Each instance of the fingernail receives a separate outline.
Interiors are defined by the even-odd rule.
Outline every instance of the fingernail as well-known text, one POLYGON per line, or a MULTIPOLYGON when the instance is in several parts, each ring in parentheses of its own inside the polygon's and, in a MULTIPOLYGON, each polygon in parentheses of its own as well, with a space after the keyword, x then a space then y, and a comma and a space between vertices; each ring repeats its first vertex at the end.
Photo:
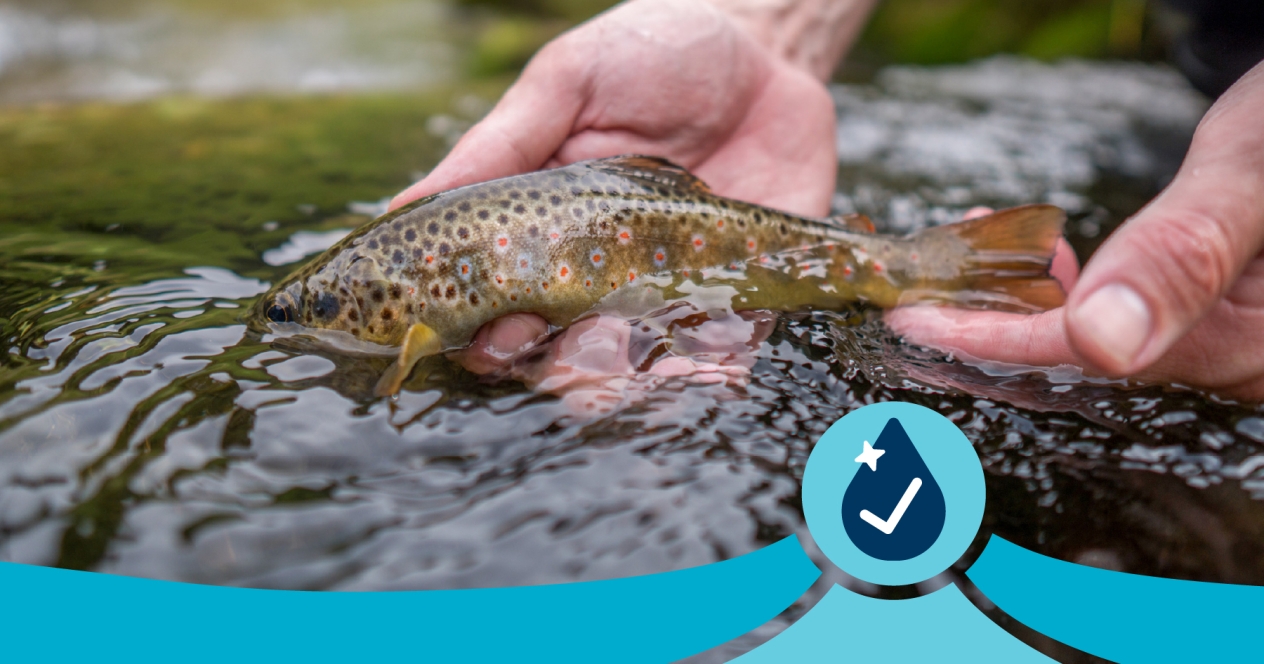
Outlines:
POLYGON ((1118 369, 1123 370, 1131 367, 1146 344, 1152 333, 1153 320, 1147 304, 1136 291, 1122 284, 1110 284, 1100 288, 1069 314, 1078 329, 1081 339, 1096 346, 1100 353, 1113 359, 1118 369))

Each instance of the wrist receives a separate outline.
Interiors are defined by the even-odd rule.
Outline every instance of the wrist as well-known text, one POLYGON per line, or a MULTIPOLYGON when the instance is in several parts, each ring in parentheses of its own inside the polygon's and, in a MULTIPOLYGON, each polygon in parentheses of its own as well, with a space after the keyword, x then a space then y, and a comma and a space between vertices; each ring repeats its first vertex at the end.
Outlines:
POLYGON ((806 71, 822 82, 827 80, 861 31, 876 0, 703 0, 726 14, 759 43, 784 60, 806 71))

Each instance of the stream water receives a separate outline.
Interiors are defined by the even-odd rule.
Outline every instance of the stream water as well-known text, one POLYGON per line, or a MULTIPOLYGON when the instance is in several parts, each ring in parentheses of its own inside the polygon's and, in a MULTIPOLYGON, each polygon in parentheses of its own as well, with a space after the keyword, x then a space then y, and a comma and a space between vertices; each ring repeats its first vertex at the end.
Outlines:
MULTIPOLYGON (((801 470, 814 441, 836 418, 865 403, 899 398, 933 407, 963 427, 984 460, 989 498, 983 530, 1060 559, 1141 574, 1264 585, 1264 411, 1181 388, 1084 379, 1077 371, 972 364, 900 342, 869 309, 783 315, 740 383, 659 380, 605 414, 575 418, 562 401, 510 381, 487 382, 446 363, 391 403, 367 394, 382 366, 355 358, 267 343, 247 333, 241 317, 266 286, 378 210, 379 202, 433 164, 453 138, 483 111, 499 89, 366 64, 337 95, 293 97, 304 85, 222 75, 224 90, 250 95, 215 100, 186 61, 145 92, 82 73, 106 90, 81 88, 74 54, 1 55, 0 172, 0 560, 184 581, 270 588, 361 590, 482 587, 575 581, 660 572, 739 556, 792 533, 807 537, 799 505, 801 470), (56 96, 31 87, 37 64, 66 76, 56 96), (75 99, 154 97, 142 102, 31 105, 35 96, 75 99), (395 90, 433 81, 425 94, 395 90)), ((1051 66, 1001 57, 952 68, 885 68, 871 84, 837 86, 840 174, 836 209, 869 213, 886 230, 901 232, 954 219, 971 206, 1049 201, 1069 209, 1071 239, 1082 258, 1170 177, 1207 102, 1165 67, 1071 62, 1051 66)), ((805 607, 801 605, 734 649, 768 637, 805 607)), ((0 33, 28 11, 0 6, 0 33)), ((114 54, 91 65, 126 70, 127 56, 114 54)), ((276 70, 282 81, 324 55, 276 70)), ((248 40, 250 31, 229 24, 222 30, 248 40)), ((132 23, 93 22, 99 32, 132 23)), ((49 31, 71 29, 44 15, 49 31)))

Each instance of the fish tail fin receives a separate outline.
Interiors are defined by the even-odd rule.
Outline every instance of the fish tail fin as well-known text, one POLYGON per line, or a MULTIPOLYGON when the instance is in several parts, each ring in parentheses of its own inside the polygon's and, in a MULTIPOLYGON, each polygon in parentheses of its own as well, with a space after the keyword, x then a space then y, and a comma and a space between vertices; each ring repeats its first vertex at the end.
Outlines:
POLYGON ((949 292, 941 291, 929 297, 919 297, 911 290, 912 300, 936 299, 960 306, 1027 312, 1038 312, 1062 306, 1066 293, 1049 272, 1058 241, 1062 237, 1066 213, 1056 206, 1039 204, 1004 209, 982 217, 927 229, 917 235, 918 241, 930 246, 954 238, 967 247, 959 278, 963 281, 949 292))

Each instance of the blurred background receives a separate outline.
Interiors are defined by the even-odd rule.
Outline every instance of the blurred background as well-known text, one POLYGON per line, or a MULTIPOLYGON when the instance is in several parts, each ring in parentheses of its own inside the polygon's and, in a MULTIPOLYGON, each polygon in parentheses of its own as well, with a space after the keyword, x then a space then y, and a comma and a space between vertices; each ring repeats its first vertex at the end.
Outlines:
MULTIPOLYGON (((270 2, 240 0, 6 0, 0 3, 0 102, 17 103, 59 99, 135 99, 167 94, 231 95, 255 91, 296 92, 409 88, 454 80, 512 75, 549 38, 616 3, 608 0, 285 0, 270 2)), ((1182 19, 1159 3, 1142 0, 889 0, 882 2, 840 77, 860 80, 886 63, 937 64, 962 62, 1003 52, 1050 60, 1068 57, 1159 60, 1182 19)))

